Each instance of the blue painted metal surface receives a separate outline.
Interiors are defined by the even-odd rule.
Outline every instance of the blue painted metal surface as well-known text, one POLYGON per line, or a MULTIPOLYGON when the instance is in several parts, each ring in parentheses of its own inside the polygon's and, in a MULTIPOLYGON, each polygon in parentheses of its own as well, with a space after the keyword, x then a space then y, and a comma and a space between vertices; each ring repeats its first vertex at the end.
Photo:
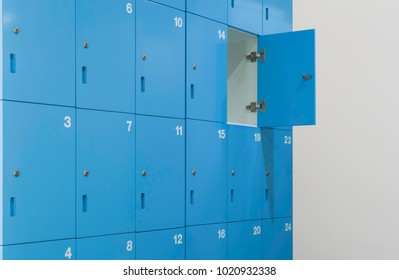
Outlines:
POLYGON ((0 230, 3 234, 0 245, 5 245, 50 240, 73 238, 75 234, 75 130, 75 109, 68 108, 3 101, 1 105, 2 138, 1 142, 2 150, 2 186, 0 187, 2 199, 3 215, 0 219, 0 230))
POLYGON ((76 48, 77 52, 76 79, 77 83, 77 107, 133 113, 135 112, 135 60, 135 14, 136 10, 135 1, 130 1, 131 6, 127 5, 125 0, 102 1, 81 0, 77 2, 77 22, 76 26, 77 36, 76 48))
POLYGON ((135 242, 135 233, 129 233, 127 234, 114 235, 89 238, 77 239, 76 243, 77 251, 77 259, 80 260, 134 260, 135 258, 136 243, 135 242))
POLYGON ((187 239, 186 252, 186 259, 191 260, 223 260, 227 259, 227 238, 228 240, 227 224, 215 224, 213 225, 206 225, 187 227, 186 230, 187 239))
POLYGON ((76 252, 75 239, 68 239, 70 240, 52 241, 35 243, 23 244, 7 246, 0 247, 0 260, 76 260, 76 252))
POLYGON ((293 257, 292 251, 293 247, 293 237, 292 233, 293 229, 292 218, 284 218, 282 219, 269 219, 263 221, 263 258, 270 260, 291 260, 293 257))
POLYGON ((226 122, 227 96, 227 42, 228 38, 226 25, 194 15, 187 14, 187 86, 186 90, 187 94, 187 118, 222 122, 226 122))
POLYGON ((136 82, 136 114, 181 118, 185 118, 185 40, 186 20, 184 12, 171 8, 143 0, 136 1, 137 8, 136 15, 137 15, 136 22, 137 27, 136 36, 137 40, 136 65, 137 69, 136 82))
POLYGON ((262 133, 263 141, 264 168, 263 177, 264 184, 263 195, 263 218, 272 218, 291 217, 292 215, 293 192, 292 181, 292 152, 293 138, 292 131, 286 130, 263 129, 262 133))
POLYGON ((136 250, 136 259, 141 260, 180 260, 185 259, 185 249, 186 243, 185 228, 179 228, 179 229, 145 232, 136 234, 136 241, 137 245, 136 250))
POLYGON ((248 32, 253 33, 258 35, 262 35, 262 27, 263 5, 262 0, 228 0, 228 25, 242 30, 248 32))
POLYGON ((228 154, 228 222, 235 221, 262 219, 262 168, 263 158, 261 129, 254 127, 247 127, 243 126, 229 125, 228 154))
POLYGON ((33 5, 31 0, 14 0, 12 1, 2 1, 3 9, 2 21, 3 35, 3 51, 2 55, 3 79, 3 90, 1 94, 1 99, 71 106, 75 106, 75 0, 56 1, 50 0, 36 1, 33 5))
POLYGON ((228 223, 228 259, 235 260, 258 260, 262 259, 262 237, 263 235, 262 220, 258 220, 256 221, 251 221, 232 223, 228 223))
POLYGON ((278 33, 291 32, 293 23, 292 24, 293 8, 293 0, 263 0, 263 35, 267 35, 274 34, 278 33))
POLYGON ((152 117, 137 116, 136 121, 136 213, 136 231, 142 231, 171 228, 184 227, 185 223, 185 138, 186 132, 184 120, 152 117))
POLYGON ((258 101, 265 100, 266 104, 266 112, 258 114, 258 125, 261 127, 273 127, 286 126, 309 125, 315 124, 315 34, 314 30, 302 31, 263 36, 259 38, 258 46, 259 50, 265 49, 266 55, 266 59, 264 63, 258 62, 258 101))
POLYGON ((228 0, 214 0, 210 1, 198 0, 187 0, 187 12, 195 14, 214 20, 227 24, 228 14, 228 0))
POLYGON ((210 122, 187 120, 187 151, 186 160, 186 225, 192 225, 227 222, 227 156, 227 125, 210 122))
MULTIPOLYGON (((186 7, 186 0, 152 0, 150 1, 155 2, 172 7, 180 10, 185 11, 186 7)), ((192 0, 187 0, 190 1, 192 0)))
POLYGON ((135 115, 129 114, 82 110, 77 110, 77 167, 76 171, 77 185, 76 205, 77 221, 77 237, 85 237, 130 232, 135 231, 135 127, 135 115))

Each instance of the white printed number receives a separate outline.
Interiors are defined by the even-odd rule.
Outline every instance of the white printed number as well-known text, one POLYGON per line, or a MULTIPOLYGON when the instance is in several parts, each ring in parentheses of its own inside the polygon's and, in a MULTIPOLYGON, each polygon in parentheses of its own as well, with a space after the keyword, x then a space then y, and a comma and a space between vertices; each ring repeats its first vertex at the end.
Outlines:
POLYGON ((72 257, 72 251, 71 247, 68 247, 66 251, 64 257, 65 255, 65 258, 71 259, 72 257))
POLYGON ((127 241, 126 249, 129 253, 130 252, 133 250, 133 243, 130 239, 129 241, 127 241))
POLYGON ((289 145, 293 144, 292 143, 292 138, 289 136, 285 136, 284 139, 284 144, 289 145))
POLYGON ((220 239, 224 239, 226 237, 226 233, 225 229, 222 229, 218 231, 218 238, 220 239))
POLYGON ((254 226, 253 229, 253 235, 256 235, 254 236, 259 235, 261 234, 261 227, 259 226, 254 226))
POLYGON ((292 231, 292 224, 290 223, 285 223, 285 230, 286 232, 291 231, 292 231))
POLYGON ((261 134, 260 133, 256 133, 254 134, 255 142, 260 142, 261 140, 261 134))
POLYGON ((183 27, 183 19, 180 17, 176 17, 174 18, 175 24, 176 27, 181 28, 183 27))
POLYGON ((70 116, 66 116, 64 119, 65 123, 64 124, 65 128, 70 128, 72 125, 71 118, 70 116))
POLYGON ((128 14, 132 14, 133 12, 133 4, 131 3, 127 3, 126 8, 126 10, 128 14))
POLYGON ((132 121, 126 121, 126 122, 128 126, 128 132, 131 132, 132 125, 132 121))
POLYGON ((177 136, 182 136, 183 134, 183 127, 182 126, 178 126, 174 129, 176 129, 176 132, 177 136))
POLYGON ((221 30, 218 30, 218 33, 219 39, 224 40, 226 39, 226 35, 225 31, 221 30))
POLYGON ((219 139, 225 139, 226 138, 226 134, 225 130, 220 130, 218 131, 219 137, 219 139))
POLYGON ((174 241, 175 245, 179 245, 183 244, 183 235, 181 234, 178 234, 174 235, 174 241))

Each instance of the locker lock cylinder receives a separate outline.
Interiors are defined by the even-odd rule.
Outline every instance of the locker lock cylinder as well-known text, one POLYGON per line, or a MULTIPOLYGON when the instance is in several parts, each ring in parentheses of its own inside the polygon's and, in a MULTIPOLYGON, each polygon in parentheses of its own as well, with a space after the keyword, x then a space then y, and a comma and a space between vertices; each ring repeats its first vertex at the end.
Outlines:
POLYGON ((20 32, 20 28, 19 27, 15 27, 13 30, 13 31, 15 34, 19 34, 20 32))
POLYGON ((144 52, 142 55, 142 60, 147 60, 147 56, 144 52))
POLYGON ((269 176, 270 174, 270 172, 268 171, 266 171, 266 176, 269 176))
POLYGON ((231 176, 235 176, 236 172, 235 170, 232 170, 231 174, 233 175, 231 176))
POLYGON ((19 177, 20 175, 20 171, 19 170, 15 170, 13 174, 14 174, 15 177, 19 177))
POLYGON ((89 176, 89 171, 88 170, 84 170, 83 174, 85 177, 89 176))
POLYGON ((143 170, 142 172, 142 176, 145 177, 146 177, 147 173, 146 170, 143 170))
POLYGON ((193 169, 192 174, 194 177, 197 173, 197 171, 195 170, 194 171, 193 169))
POLYGON ((83 46, 86 50, 89 46, 89 43, 88 42, 84 42, 83 46))

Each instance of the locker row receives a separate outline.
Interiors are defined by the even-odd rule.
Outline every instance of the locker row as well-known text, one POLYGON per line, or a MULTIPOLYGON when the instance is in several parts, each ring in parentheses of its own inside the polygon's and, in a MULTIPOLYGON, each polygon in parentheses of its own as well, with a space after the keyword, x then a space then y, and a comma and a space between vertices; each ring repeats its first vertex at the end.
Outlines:
POLYGON ((76 109, 64 107, 5 101, 0 101, 0 146, 2 150, 1 167, 0 197, 2 201, 0 220, 0 245, 7 245, 32 242, 164 229, 204 224, 287 217, 292 217, 292 130, 264 129, 210 122, 134 115, 121 113, 76 109))
POLYGON ((315 112, 314 53, 314 31, 292 32, 291 21, 292 4, 290 0, 259 0, 187 1, 188 12, 184 12, 185 0, 144 1, 140 0, 128 2, 124 0, 97 1, 95 5, 89 0, 76 1, 76 14, 74 0, 60 1, 42 0, 32 6, 28 0, 3 1, 3 27, 2 45, 3 59, 2 100, 8 100, 157 116, 237 123, 266 127, 276 127, 313 124, 315 112), (287 32, 282 34, 262 35, 262 18, 272 28, 264 34, 287 32), (266 58, 257 63, 250 55, 267 52, 266 58), (253 103, 265 104, 258 112, 250 108, 253 103), (227 10, 230 18, 226 22, 227 10), (259 22, 251 21, 259 17, 259 22))
POLYGON ((248 260, 262 259, 279 260, 287 260, 292 259, 292 233, 293 227, 291 218, 260 220, 243 222, 205 225, 174 229, 139 233, 130 233, 89 238, 73 239, 6 246, 0 246, 0 259, 6 259, 59 260, 63 259, 70 260, 132 260, 136 259, 143 260, 178 260, 182 259, 195 260, 223 260, 227 259, 248 260))

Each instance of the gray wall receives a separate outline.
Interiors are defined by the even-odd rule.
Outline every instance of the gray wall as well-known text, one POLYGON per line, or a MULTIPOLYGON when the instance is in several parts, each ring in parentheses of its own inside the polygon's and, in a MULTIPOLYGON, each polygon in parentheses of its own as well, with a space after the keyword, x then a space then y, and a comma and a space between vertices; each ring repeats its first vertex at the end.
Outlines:
POLYGON ((367 1, 361 0, 294 0, 294 30, 317 28, 317 127, 299 127, 294 129, 294 221, 295 225, 294 244, 294 259, 399 259, 399 147, 398 143, 399 137, 399 1, 395 0, 367 1))

